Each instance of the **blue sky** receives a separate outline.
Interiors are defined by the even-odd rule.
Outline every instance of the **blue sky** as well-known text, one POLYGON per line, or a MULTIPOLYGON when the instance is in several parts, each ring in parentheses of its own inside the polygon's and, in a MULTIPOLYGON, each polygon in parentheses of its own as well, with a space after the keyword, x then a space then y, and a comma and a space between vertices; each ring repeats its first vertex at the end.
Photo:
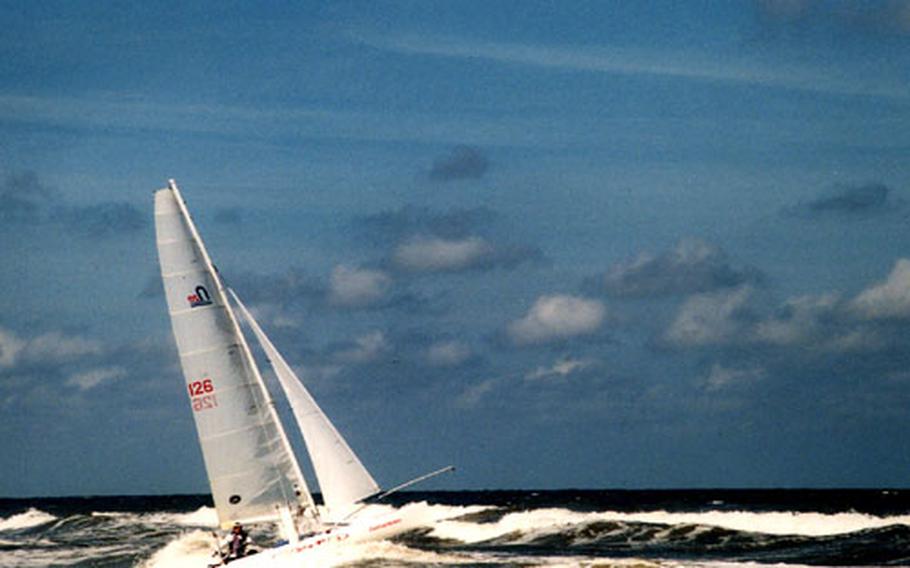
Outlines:
POLYGON ((772 0, 728 3, 466 2, 203 4, 0 3, 0 263, 0 496, 208 491, 160 288, 152 224, 152 192, 176 177, 218 267, 250 307, 380 482, 387 486, 449 462, 460 469, 431 488, 905 486, 910 461, 910 227, 910 3, 896 0, 845 2, 772 0))

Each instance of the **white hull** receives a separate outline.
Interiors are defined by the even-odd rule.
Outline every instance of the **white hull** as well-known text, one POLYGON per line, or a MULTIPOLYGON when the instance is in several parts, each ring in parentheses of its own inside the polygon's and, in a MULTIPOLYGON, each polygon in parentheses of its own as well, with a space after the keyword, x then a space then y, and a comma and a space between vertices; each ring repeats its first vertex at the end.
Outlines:
POLYGON ((287 544, 264 550, 256 554, 230 562, 228 566, 238 568, 293 568, 316 566, 324 566, 332 557, 342 555, 344 547, 363 542, 383 540, 423 525, 418 518, 403 515, 401 511, 396 510, 386 514, 356 519, 349 524, 302 538, 297 544, 287 544))

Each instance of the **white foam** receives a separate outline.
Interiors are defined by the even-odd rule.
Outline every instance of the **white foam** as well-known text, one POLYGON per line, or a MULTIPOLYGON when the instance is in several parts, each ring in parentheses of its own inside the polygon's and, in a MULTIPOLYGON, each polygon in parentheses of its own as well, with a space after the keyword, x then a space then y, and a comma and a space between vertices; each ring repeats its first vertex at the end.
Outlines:
POLYGON ((654 523, 671 525, 688 524, 707 525, 734 530, 779 535, 824 536, 843 534, 864 530, 880 528, 894 524, 910 525, 910 515, 884 517, 852 512, 829 514, 813 512, 776 512, 712 511, 700 513, 674 513, 663 511, 642 513, 601 513, 613 520, 654 523))
POLYGON ((779 535, 828 536, 884 527, 896 524, 910 525, 910 516, 881 517, 858 513, 844 513, 830 514, 816 513, 713 511, 698 513, 675 513, 663 511, 627 513, 609 511, 584 513, 562 509, 550 508, 508 513, 495 523, 478 523, 454 520, 445 521, 435 525, 431 535, 438 538, 457 540, 466 543, 475 543, 515 534, 517 542, 527 542, 540 535, 557 533, 594 522, 635 522, 659 524, 671 526, 682 525, 704 525, 734 530, 779 535))
POLYGON ((47 513, 34 508, 31 508, 26 511, 6 518, 0 518, 0 531, 10 531, 26 529, 48 523, 57 520, 56 516, 47 513))
POLYGON ((141 520, 144 522, 169 525, 175 525, 185 527, 217 528, 219 523, 215 508, 203 506, 195 511, 187 513, 155 513, 142 515, 141 520))
POLYGON ((187 513, 143 513, 139 514, 130 512, 91 512, 92 517, 121 521, 125 523, 134 524, 138 523, 173 526, 215 529, 218 525, 217 513, 214 508, 202 506, 195 511, 187 513))
POLYGON ((211 533, 199 530, 195 530, 183 534, 156 552, 147 560, 139 565, 139 568, 198 568, 212 562, 212 554, 215 548, 215 541, 211 533))

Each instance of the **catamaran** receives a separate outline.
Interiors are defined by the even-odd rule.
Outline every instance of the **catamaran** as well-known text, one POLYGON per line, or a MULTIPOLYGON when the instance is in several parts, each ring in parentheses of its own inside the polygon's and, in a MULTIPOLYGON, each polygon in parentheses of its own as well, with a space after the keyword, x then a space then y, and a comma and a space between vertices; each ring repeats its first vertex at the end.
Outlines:
POLYGON ((238 524, 277 523, 281 544, 251 556, 231 560, 231 566, 243 568, 311 565, 312 551, 347 543, 384 539, 419 526, 421 519, 409 518, 401 510, 385 508, 378 515, 365 503, 452 469, 451 465, 421 476, 383 493, 382 490, 233 290, 226 287, 213 264, 175 182, 170 179, 168 187, 155 192, 156 241, 167 304, 219 523, 223 530, 238 524), (265 354, 286 397, 301 433, 325 504, 317 508, 270 393, 243 332, 237 313, 245 320, 265 354))

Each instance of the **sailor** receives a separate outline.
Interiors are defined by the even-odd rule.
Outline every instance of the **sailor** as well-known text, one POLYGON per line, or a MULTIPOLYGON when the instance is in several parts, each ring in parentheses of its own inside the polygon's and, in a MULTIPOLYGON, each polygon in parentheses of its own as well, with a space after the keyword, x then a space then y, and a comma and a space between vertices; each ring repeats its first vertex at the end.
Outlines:
POLYGON ((230 535, 226 538, 227 554, 224 558, 224 563, 226 564, 231 561, 242 557, 246 555, 248 542, 249 541, 247 532, 243 528, 241 524, 238 522, 233 525, 230 535))

